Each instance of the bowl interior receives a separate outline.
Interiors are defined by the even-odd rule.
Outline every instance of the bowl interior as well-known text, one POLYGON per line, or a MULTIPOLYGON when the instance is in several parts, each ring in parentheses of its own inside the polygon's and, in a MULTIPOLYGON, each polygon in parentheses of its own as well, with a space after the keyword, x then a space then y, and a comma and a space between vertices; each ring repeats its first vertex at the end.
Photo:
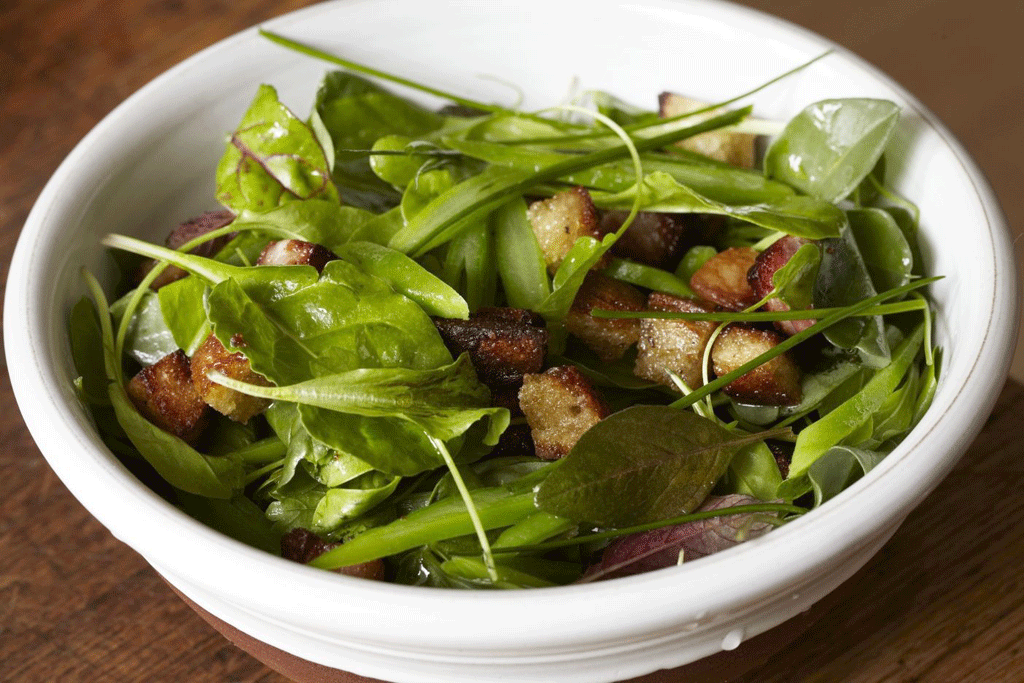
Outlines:
MULTIPOLYGON (((99 441, 70 387, 74 374, 65 333, 66 314, 84 291, 78 271, 84 264, 109 285, 114 279, 113 263, 97 242, 111 231, 160 240, 178 222, 215 206, 213 174, 226 140, 261 83, 270 83, 300 117, 308 113, 318 82, 329 66, 270 44, 250 31, 212 47, 146 86, 99 125, 69 157, 40 198, 19 245, 9 287, 6 323, 11 368, 22 362, 29 371, 16 385, 26 418, 46 456, 75 494, 114 532, 169 573, 180 571, 196 582, 199 570, 177 566, 171 550, 194 554, 200 567, 226 548, 259 569, 242 584, 302 575, 309 589, 325 590, 324 577, 245 550, 202 530, 141 488, 99 441), (156 519, 183 531, 187 538, 166 540, 163 548, 143 535, 156 519), (137 519, 125 518, 128 499, 139 505, 137 519), (115 483, 118 496, 94 490, 115 483)), ((521 91, 525 109, 566 102, 575 92, 598 88, 653 110, 658 92, 671 90, 714 101, 748 90, 832 47, 825 41, 781 21, 729 5, 693 1, 621 4, 607 0, 552 3, 528 0, 509 6, 460 0, 426 4, 413 0, 357 0, 325 4, 274 21, 272 29, 358 61, 474 98, 513 104, 521 91)), ((841 50, 750 98, 759 117, 785 120, 815 100, 838 97, 878 97, 895 101, 904 108, 889 162, 894 191, 918 204, 927 271, 948 276, 931 289, 937 305, 936 342, 944 348, 942 378, 933 409, 904 445, 864 480, 820 512, 769 536, 695 565, 620 582, 624 602, 642 594, 653 605, 652 585, 670 585, 697 605, 714 603, 694 592, 740 580, 746 568, 729 569, 732 556, 756 552, 808 567, 833 550, 805 548, 838 529, 851 532, 833 545, 855 544, 896 524, 945 473, 976 430, 1002 382, 1015 304, 1007 299, 1013 277, 1000 216, 987 187, 960 148, 916 101, 860 60, 841 50), (855 518, 869 508, 876 512, 866 525, 855 518), (997 363, 986 378, 977 376, 985 363, 997 363), (925 437, 935 446, 929 454, 917 447, 925 437)), ((424 612, 402 617, 428 623, 427 606, 437 592, 336 583, 357 600, 398 594, 406 604, 422 604, 424 612)), ((500 596, 444 596, 470 610, 500 603, 509 613, 526 608, 500 596)), ((475 626, 444 626, 471 641, 485 638, 475 626)), ((595 607, 594 629, 623 627, 597 623, 615 610, 595 607)), ((559 590, 518 600, 558 602, 559 590)), ((205 576, 231 595, 233 582, 205 576)), ((381 630, 402 622, 398 616, 384 616, 381 630)), ((605 596, 616 587, 596 586, 586 589, 605 596)), ((748 598, 761 589, 754 586, 733 592, 748 598)), ((268 596, 280 608, 284 597, 268 596)))

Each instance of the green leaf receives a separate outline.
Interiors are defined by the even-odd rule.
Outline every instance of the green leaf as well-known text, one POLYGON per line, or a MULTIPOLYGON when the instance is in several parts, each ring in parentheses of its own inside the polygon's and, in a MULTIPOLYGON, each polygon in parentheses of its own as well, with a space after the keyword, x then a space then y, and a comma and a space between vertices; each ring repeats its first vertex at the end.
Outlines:
POLYGON ((851 231, 859 251, 876 290, 881 291, 901 286, 909 282, 913 271, 914 259, 910 245, 892 215, 881 209, 872 208, 847 211, 851 231))
MULTIPOLYGON (((143 295, 129 324, 124 346, 124 352, 143 366, 151 365, 179 348, 171 331, 165 323, 161 308, 161 303, 156 292, 146 291, 143 295)), ((110 306, 115 326, 120 325, 122 315, 128 301, 131 297, 131 292, 110 306)))
POLYGON ((717 480, 725 473, 734 455, 742 448, 763 439, 764 435, 738 435, 705 418, 665 406, 634 406, 605 418, 584 434, 570 452, 540 486, 537 493, 537 505, 543 511, 600 526, 623 527, 671 517, 690 512, 701 504, 717 480))
POLYGON ((815 239, 838 236, 846 223, 846 218, 842 211, 830 203, 809 197, 789 196, 756 204, 729 204, 712 200, 681 184, 667 173, 656 171, 645 175, 642 183, 617 193, 591 192, 594 204, 601 209, 630 209, 637 195, 641 195, 641 210, 674 213, 701 213, 727 216, 768 229, 800 237, 815 239))
POLYGON ((183 350, 190 357, 210 332, 205 310, 201 303, 206 295, 207 285, 203 279, 195 276, 189 276, 163 286, 158 292, 159 306, 166 326, 171 332, 175 345, 183 350))
POLYGON ((773 296, 786 303, 791 310, 801 310, 810 308, 813 303, 813 293, 821 262, 821 250, 817 244, 805 244, 799 248, 787 262, 773 274, 772 280, 773 286, 773 296))
POLYGON ((74 365, 81 379, 80 385, 84 398, 93 405, 105 405, 110 403, 107 388, 109 381, 104 368, 104 355, 96 350, 102 348, 102 335, 95 306, 90 298, 82 297, 71 310, 68 323, 70 341, 74 365))
POLYGON ((331 179, 329 165, 325 153, 313 131, 279 102, 274 88, 263 84, 229 142, 217 168, 217 199, 237 214, 248 212, 263 213, 290 201, 319 198, 338 203, 338 193, 331 179))
POLYGON ((255 231, 272 236, 277 239, 297 239, 321 245, 333 251, 350 241, 354 235, 378 217, 373 213, 351 206, 339 206, 335 203, 320 200, 290 202, 264 213, 247 213, 236 218, 231 227, 238 231, 255 231))
POLYGON ((818 102, 807 107, 789 122, 781 135, 773 142, 766 155, 764 166, 767 177, 783 181, 805 193, 832 203, 849 195, 875 167, 888 142, 899 116, 899 107, 892 102, 874 99, 837 99, 818 102))
POLYGON ((178 492, 176 496, 178 507, 190 516, 208 526, 232 538, 252 547, 260 549, 275 555, 280 555, 280 533, 276 531, 261 509, 246 497, 239 495, 227 500, 209 498, 178 492))
POLYGON ((782 482, 782 477, 773 453, 762 440, 740 449, 730 462, 727 476, 733 493, 749 495, 759 500, 772 500, 779 486, 782 482))
POLYGON ((802 474, 831 447, 840 443, 857 429, 880 408, 898 386, 921 348, 923 337, 923 325, 918 325, 912 333, 905 338, 895 350, 889 365, 879 370, 857 394, 800 432, 797 439, 792 461, 789 478, 796 478, 802 474))

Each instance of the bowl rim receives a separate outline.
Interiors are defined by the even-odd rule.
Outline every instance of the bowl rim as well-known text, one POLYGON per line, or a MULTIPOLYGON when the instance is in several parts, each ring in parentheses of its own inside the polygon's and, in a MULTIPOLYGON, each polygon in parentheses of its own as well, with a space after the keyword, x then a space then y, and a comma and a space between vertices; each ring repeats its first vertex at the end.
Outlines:
MULTIPOLYGON (((818 550, 844 530, 843 549, 867 542, 893 520, 902 520, 946 474, 979 430, 1004 384, 1021 305, 1008 227, 990 185, 954 135, 908 91, 865 60, 811 31, 759 11, 719 0, 648 1, 665 7, 698 6, 718 15, 739 14, 832 51, 899 94, 925 125, 937 133, 967 174, 985 215, 985 224, 993 250, 992 302, 988 328, 959 393, 940 415, 931 410, 923 423, 880 466, 827 505, 773 533, 697 563, 609 581, 519 593, 454 591, 369 582, 317 572, 233 541, 180 512, 132 477, 65 406, 71 397, 48 362, 46 345, 53 333, 43 312, 44 294, 29 285, 45 281, 33 268, 34 257, 47 249, 41 239, 50 218, 64 200, 62 188, 74 184, 74 172, 130 113, 167 82, 221 51, 234 50, 255 36, 256 26, 222 40, 159 75, 113 110, 73 149, 48 182, 27 219, 11 262, 4 308, 4 332, 8 366, 22 370, 11 374, 12 386, 26 422, 41 451, 70 490, 105 526, 154 564, 181 572, 182 579, 204 583, 233 603, 246 603, 241 584, 267 586, 261 595, 265 608, 294 620, 313 605, 312 597, 334 592, 346 595, 346 608, 323 610, 328 615, 373 610, 383 604, 399 605, 425 622, 440 601, 465 613, 486 614, 500 611, 508 630, 487 634, 474 625, 434 624, 436 632, 407 640, 427 647, 442 637, 459 638, 458 648, 502 649, 506 635, 536 622, 534 602, 544 601, 547 614, 572 614, 550 624, 552 628, 571 622, 613 623, 622 637, 621 604, 641 605, 645 617, 630 626, 636 634, 649 633, 706 612, 749 604, 767 593, 785 592, 798 576, 827 571, 831 558, 818 550), (894 475, 922 457, 924 447, 942 436, 950 440, 941 463, 929 467, 926 477, 908 486, 894 475), (168 525, 158 539, 140 533, 140 518, 168 525), (73 471, 65 452, 83 450, 91 454, 86 467, 73 471), (868 498, 876 508, 873 519, 855 521, 857 508, 868 498), (770 579, 747 580, 766 562, 779 569, 770 579), (172 561, 179 546, 194 554, 189 568, 172 561), (233 575, 240 563, 254 568, 246 582, 235 582, 233 575), (980 372, 982 362, 999 361, 1000 372, 980 372), (951 417, 949 413, 967 404, 975 407, 951 417), (674 601, 662 598, 669 589, 676 593, 674 601), (119 490, 119 496, 102 496, 106 490, 119 490)), ((261 25, 276 30, 345 5, 375 3, 385 0, 337 0, 279 16, 261 25)), ((587 646, 596 636, 577 633, 561 644, 587 646)), ((381 619, 378 640, 397 622, 381 619)))

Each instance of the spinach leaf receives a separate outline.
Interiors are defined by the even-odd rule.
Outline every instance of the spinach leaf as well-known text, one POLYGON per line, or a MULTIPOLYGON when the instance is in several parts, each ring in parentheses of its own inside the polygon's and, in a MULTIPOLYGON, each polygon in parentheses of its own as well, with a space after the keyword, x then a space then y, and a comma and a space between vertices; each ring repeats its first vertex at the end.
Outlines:
POLYGON ((196 276, 192 275, 163 286, 158 292, 159 307, 165 324, 172 335, 175 345, 183 350, 190 357, 211 331, 202 302, 205 297, 207 286, 204 280, 196 276))
POLYGON ((73 363, 80 378, 79 386, 83 397, 92 405, 109 405, 109 398, 107 387, 109 382, 104 367, 104 354, 96 352, 102 347, 102 335, 95 306, 88 297, 82 297, 71 310, 68 323, 73 363))
POLYGON ((193 518, 214 529, 234 539, 252 547, 260 549, 275 555, 280 555, 280 533, 274 529, 262 510, 245 496, 238 495, 228 500, 215 499, 178 492, 176 498, 177 507, 193 518))
POLYGON ((833 202, 848 196, 875 167, 887 144, 899 116, 899 106, 889 101, 873 99, 837 99, 818 102, 807 107, 790 121, 780 136, 773 142, 766 155, 764 164, 766 176, 785 182, 803 192, 828 202, 833 202))
POLYGON ((541 510, 564 517, 601 526, 621 527, 664 519, 692 511, 702 503, 716 481, 725 473, 734 455, 742 448, 765 438, 764 434, 751 435, 737 434, 693 413, 664 406, 635 406, 608 416, 586 432, 560 464, 541 484, 537 492, 537 505, 541 510))
POLYGON ((310 529, 317 533, 326 534, 334 531, 344 523, 368 512, 385 500, 392 494, 399 481, 399 477, 389 477, 379 472, 371 472, 356 479, 344 487, 329 487, 319 482, 301 468, 288 483, 273 491, 274 500, 267 508, 266 515, 278 528, 285 529, 300 527, 310 529))
POLYGON ((799 248, 787 262, 772 275, 773 290, 770 294, 786 303, 791 310, 801 310, 810 308, 813 304, 814 289, 821 263, 821 250, 817 244, 805 244, 799 248))
POLYGON ((274 88, 263 84, 228 143, 217 169, 217 199, 237 214, 266 212, 289 201, 319 198, 338 203, 338 193, 332 180, 325 152, 311 129, 279 102, 274 88))
MULTIPOLYGON (((129 323, 124 348, 124 352, 143 366, 151 365, 179 348, 171 331, 165 323, 157 293, 152 291, 145 291, 129 323)), ((115 325, 120 325, 123 312, 132 292, 110 305, 115 325)))
POLYGON ((902 231, 892 216, 884 210, 874 208, 847 211, 851 232, 876 290, 881 291, 901 286, 908 283, 913 272, 914 260, 913 253, 902 231))
POLYGON ((815 239, 838 236, 846 223, 846 218, 842 211, 830 203, 809 197, 787 196, 773 201, 747 205, 735 205, 715 201, 680 183, 667 173, 656 171, 646 175, 641 183, 617 193, 590 192, 595 205, 603 209, 629 209, 637 195, 641 195, 641 209, 647 211, 678 213, 696 213, 722 215, 734 218, 769 229, 800 237, 815 239))
POLYGON ((362 78, 347 72, 335 71, 326 74, 318 91, 314 107, 315 114, 331 137, 334 146, 333 177, 339 188, 342 200, 347 204, 377 212, 390 208, 398 202, 399 195, 389 184, 380 180, 371 169, 370 157, 364 150, 369 150, 379 138, 393 134, 415 137, 440 128, 443 118, 362 78))
POLYGON ((353 235, 378 217, 368 211, 350 206, 339 206, 335 203, 321 200, 308 200, 287 203, 264 213, 256 214, 250 213, 237 217, 231 226, 238 231, 255 231, 280 239, 296 239, 319 244, 333 251, 350 241, 353 235))
POLYGON ((783 480, 773 453, 762 440, 740 449, 731 460, 726 475, 726 479, 733 493, 751 496, 759 500, 772 500, 779 486, 783 480))

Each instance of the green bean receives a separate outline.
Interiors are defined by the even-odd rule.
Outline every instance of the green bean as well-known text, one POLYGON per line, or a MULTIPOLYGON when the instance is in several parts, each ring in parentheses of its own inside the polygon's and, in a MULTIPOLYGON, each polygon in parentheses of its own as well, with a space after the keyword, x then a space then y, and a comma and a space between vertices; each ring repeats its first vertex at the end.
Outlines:
POLYGON ((649 289, 684 297, 693 297, 694 293, 686 282, 673 274, 658 268, 631 261, 618 258, 612 258, 608 266, 603 270, 604 274, 613 278, 649 289))
POLYGON ((492 549, 510 546, 536 544, 573 528, 578 525, 569 519, 542 511, 538 511, 528 516, 519 522, 505 530, 492 545, 492 549))

